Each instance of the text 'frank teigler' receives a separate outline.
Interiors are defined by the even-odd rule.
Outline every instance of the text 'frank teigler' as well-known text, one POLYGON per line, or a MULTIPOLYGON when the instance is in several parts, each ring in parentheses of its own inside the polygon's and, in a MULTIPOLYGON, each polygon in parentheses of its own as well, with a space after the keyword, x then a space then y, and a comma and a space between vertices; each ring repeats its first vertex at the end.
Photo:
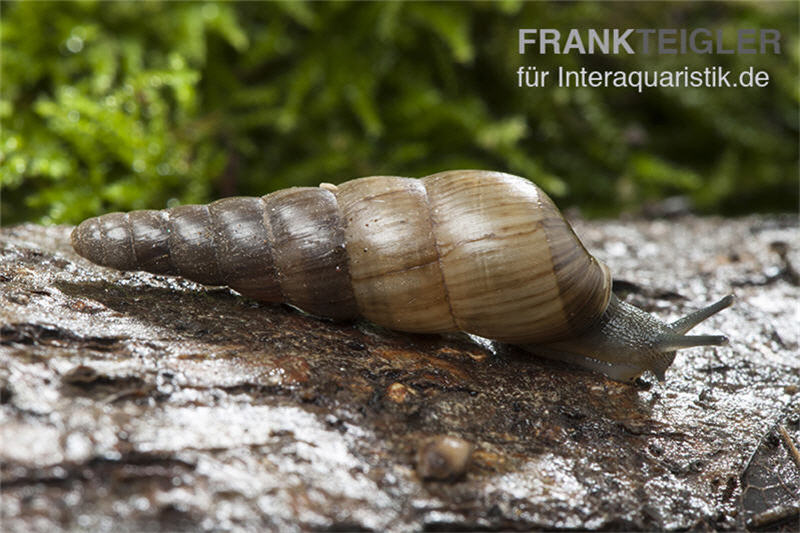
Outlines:
POLYGON ((690 54, 781 54, 781 33, 775 29, 743 29, 723 31, 704 28, 684 29, 591 29, 585 30, 571 29, 565 32, 555 29, 518 29, 519 53, 558 54, 690 54))

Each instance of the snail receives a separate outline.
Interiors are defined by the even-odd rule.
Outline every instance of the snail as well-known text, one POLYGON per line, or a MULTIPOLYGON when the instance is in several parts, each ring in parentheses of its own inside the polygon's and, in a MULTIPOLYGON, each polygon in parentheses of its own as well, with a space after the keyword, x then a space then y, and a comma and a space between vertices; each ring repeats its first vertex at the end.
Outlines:
POLYGON ((613 295, 609 268, 589 254, 549 197, 530 180, 500 172, 462 170, 442 172, 418 179, 390 176, 365 177, 340 184, 290 188, 259 197, 228 197, 206 205, 185 205, 161 211, 148 210, 108 214, 83 221, 72 233, 72 244, 77 253, 93 262, 118 269, 177 275, 208 285, 226 285, 244 295, 265 302, 286 302, 310 314, 337 320, 364 318, 387 328, 414 333, 463 332, 518 346, 537 355, 564 360, 605 374, 615 380, 630 381, 650 369, 661 382, 678 349, 727 343, 725 336, 685 336, 692 327, 733 303, 732 294, 673 323, 665 323, 613 295))

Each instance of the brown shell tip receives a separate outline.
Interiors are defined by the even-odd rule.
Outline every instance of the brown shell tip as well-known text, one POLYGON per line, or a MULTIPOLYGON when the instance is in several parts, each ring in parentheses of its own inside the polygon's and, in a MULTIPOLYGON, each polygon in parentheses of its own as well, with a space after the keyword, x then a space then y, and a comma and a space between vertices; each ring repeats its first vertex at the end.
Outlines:
POLYGON ((97 222, 95 218, 90 218, 82 222, 72 230, 70 238, 72 247, 78 255, 87 259, 94 261, 91 252, 99 245, 96 242, 98 233, 97 222))

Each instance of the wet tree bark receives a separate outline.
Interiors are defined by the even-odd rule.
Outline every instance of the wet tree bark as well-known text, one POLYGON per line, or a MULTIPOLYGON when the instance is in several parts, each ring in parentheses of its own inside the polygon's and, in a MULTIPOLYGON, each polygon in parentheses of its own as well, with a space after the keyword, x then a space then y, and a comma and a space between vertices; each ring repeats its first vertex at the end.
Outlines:
POLYGON ((682 351, 661 385, 648 375, 633 386, 488 343, 401 334, 364 323, 335 325, 284 307, 258 304, 223 288, 205 288, 178 278, 107 270, 77 257, 68 245, 69 228, 29 225, 0 229, 0 459, 2 463, 2 524, 5 531, 109 530, 344 529, 392 530, 505 528, 667 530, 797 529, 800 492, 800 394, 800 367, 797 304, 799 298, 797 218, 755 217, 733 220, 682 217, 671 221, 577 222, 577 230, 587 247, 612 268, 619 296, 668 320, 732 291, 739 297, 735 306, 701 325, 699 332, 728 334, 731 346, 682 351), (448 434, 471 461, 438 475, 428 450, 448 434))

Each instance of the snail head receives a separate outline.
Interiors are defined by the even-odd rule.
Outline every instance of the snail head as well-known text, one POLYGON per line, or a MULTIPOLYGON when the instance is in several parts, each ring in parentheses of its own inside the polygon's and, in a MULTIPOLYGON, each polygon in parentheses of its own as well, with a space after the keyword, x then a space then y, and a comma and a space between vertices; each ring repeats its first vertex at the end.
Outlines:
POLYGON ((525 345, 526 349, 536 354, 568 361, 603 373, 618 381, 630 381, 649 369, 660 381, 664 381, 665 373, 674 360, 677 350, 691 347, 724 345, 728 343, 726 336, 708 335, 685 335, 688 331, 711 316, 733 304, 734 296, 729 295, 712 304, 671 323, 665 323, 645 311, 619 300, 616 296, 612 295, 606 311, 589 329, 574 338, 543 345, 525 345))

